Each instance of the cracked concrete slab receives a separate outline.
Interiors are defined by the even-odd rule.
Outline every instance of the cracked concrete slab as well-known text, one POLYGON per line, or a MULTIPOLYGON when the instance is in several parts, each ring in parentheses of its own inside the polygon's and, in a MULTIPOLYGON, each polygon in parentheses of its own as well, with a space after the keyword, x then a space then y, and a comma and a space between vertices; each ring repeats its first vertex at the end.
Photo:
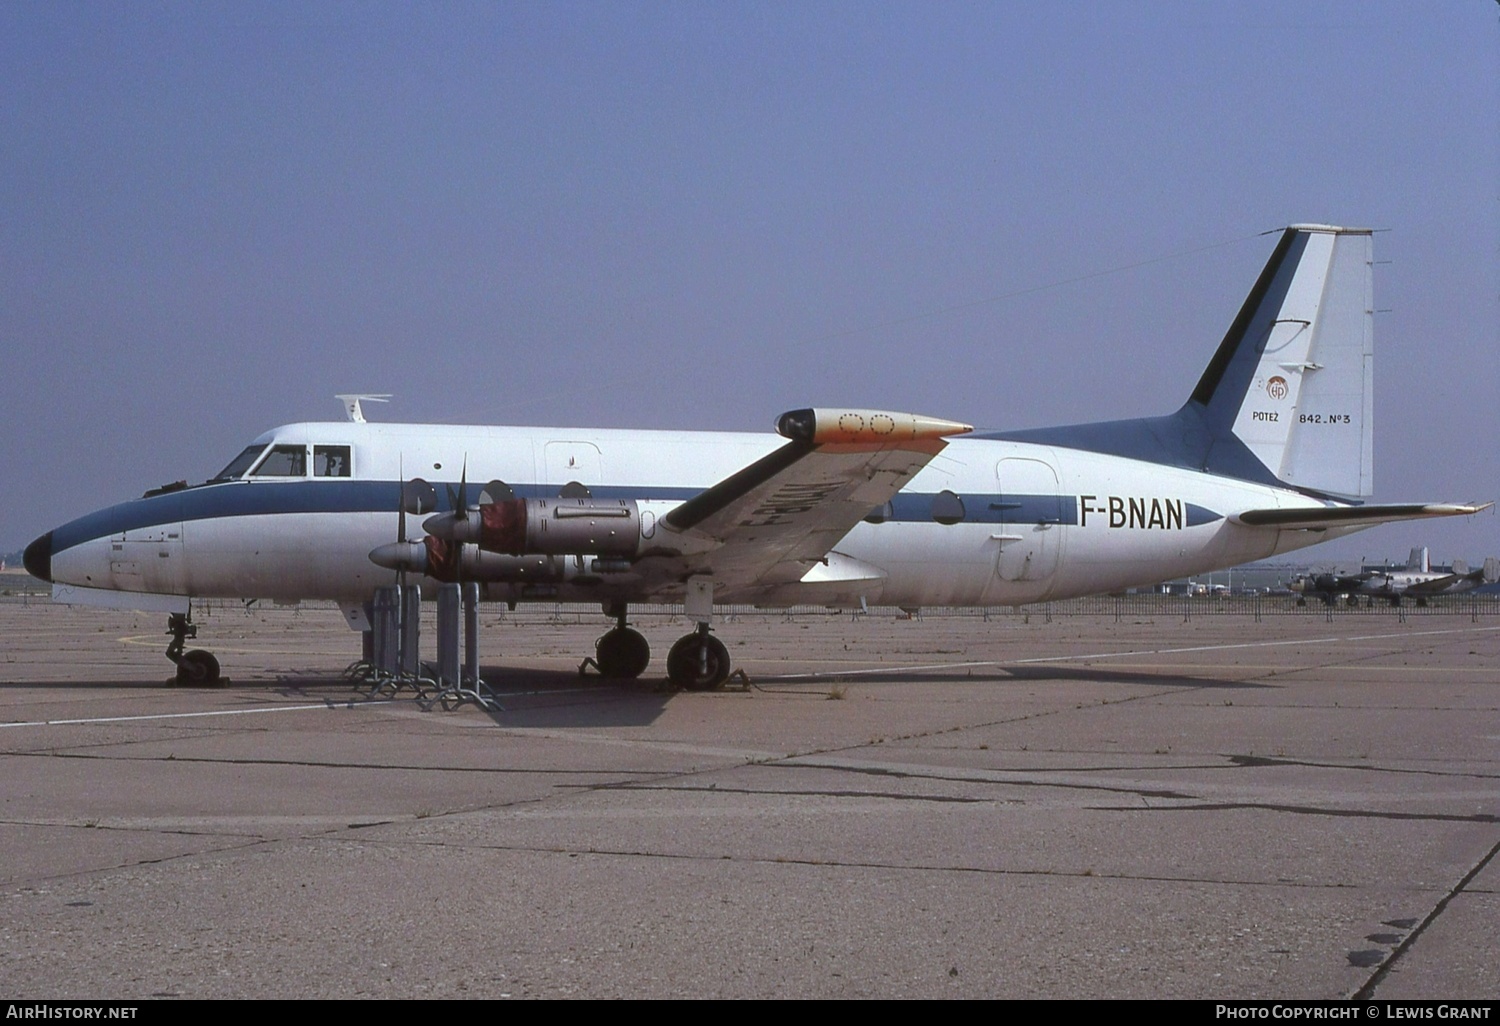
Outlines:
MULTIPOLYGON (((409 698, 376 703, 338 676, 358 646, 335 609, 215 609, 198 640, 221 655, 232 686, 202 691, 169 688, 157 618, 65 607, 0 605, 0 760, 0 987, 16 997, 673 996, 730 997, 1485 997, 1494 995, 1496 851, 1500 835, 1500 625, 1463 616, 1108 617, 736 616, 716 628, 756 685, 744 692, 673 694, 657 678, 619 684, 576 675, 606 621, 592 612, 485 614, 484 664, 505 711, 424 709, 409 698)), ((659 654, 687 625, 667 616, 637 618, 659 654)))

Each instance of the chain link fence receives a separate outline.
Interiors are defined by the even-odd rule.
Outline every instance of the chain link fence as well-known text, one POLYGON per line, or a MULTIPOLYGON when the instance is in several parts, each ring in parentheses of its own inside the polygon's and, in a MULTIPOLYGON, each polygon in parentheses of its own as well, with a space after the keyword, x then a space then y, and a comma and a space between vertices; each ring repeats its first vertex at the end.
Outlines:
MULTIPOLYGON (((861 610, 831 609, 821 606, 765 608, 748 605, 716 606, 717 614, 727 619, 765 617, 816 619, 841 616, 927 619, 947 617, 1034 621, 1077 616, 1125 618, 1170 617, 1188 620, 1200 617, 1239 616, 1260 620, 1273 617, 1312 617, 1329 620, 1351 617, 1421 618, 1432 617, 1466 617, 1474 620, 1500 615, 1500 594, 1477 593, 1432 597, 1421 603, 1408 597, 1394 607, 1387 599, 1341 599, 1330 605, 1315 597, 1300 601, 1297 595, 1170 595, 1155 593, 1134 593, 1122 595, 1103 595, 1016 606, 899 608, 876 606, 861 610)), ((539 602, 524 604, 511 611, 501 604, 485 604, 485 615, 522 622, 594 622, 603 617, 597 604, 539 602)), ((13 581, 0 580, 0 604, 49 604, 50 586, 20 575, 13 581)), ((632 604, 631 617, 675 618, 683 615, 681 605, 632 604)), ((244 602, 216 599, 195 601, 195 615, 223 614, 247 608, 244 602)), ((331 602, 307 602, 301 608, 335 608, 331 602)), ((286 608, 267 603, 253 603, 255 609, 286 608)))

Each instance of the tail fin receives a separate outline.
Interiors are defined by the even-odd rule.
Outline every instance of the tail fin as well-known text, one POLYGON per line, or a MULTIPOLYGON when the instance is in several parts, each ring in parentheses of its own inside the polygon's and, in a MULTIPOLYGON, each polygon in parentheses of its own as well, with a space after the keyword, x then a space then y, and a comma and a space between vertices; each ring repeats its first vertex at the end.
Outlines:
POLYGON ((1214 440, 1207 463, 1215 463, 1214 450, 1241 443, 1279 482, 1314 492, 1347 497, 1368 496, 1372 491, 1373 325, 1371 231, 1320 225, 1295 225, 1286 229, 1261 275, 1193 393, 1189 405, 1197 405, 1214 440))
POLYGON ((1430 572, 1430 559, 1428 547, 1415 547, 1411 549, 1404 569, 1423 572, 1430 572))
POLYGON ((1172 416, 983 434, 978 436, 1041 443, 1127 457, 1267 483, 1278 483, 1325 496, 1351 499, 1372 493, 1373 332, 1371 230, 1320 225, 1293 225, 1286 230, 1188 401, 1172 416))

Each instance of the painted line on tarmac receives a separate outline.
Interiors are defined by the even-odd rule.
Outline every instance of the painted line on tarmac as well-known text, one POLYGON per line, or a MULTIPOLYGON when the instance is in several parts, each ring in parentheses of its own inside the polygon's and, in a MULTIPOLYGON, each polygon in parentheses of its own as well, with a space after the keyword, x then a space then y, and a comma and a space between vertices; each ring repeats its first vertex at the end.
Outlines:
MULTIPOLYGON (((230 652, 240 654, 272 656, 273 655, 305 655, 305 649, 298 648, 288 649, 279 649, 262 645, 246 647, 214 643, 214 652, 230 652)), ((122 644, 159 648, 161 644, 160 640, 165 634, 161 634, 120 636, 116 641, 122 644)))
MULTIPOLYGON (((393 704, 409 701, 397 698, 283 706, 248 709, 218 710, 187 712, 32 721, 0 722, 0 728, 96 724, 262 714, 316 710, 358 709, 362 707, 393 704)), ((598 687, 580 688, 493 692, 495 698, 506 698, 594 692, 598 687)))
POLYGON ((1322 644, 1500 631, 1500 626, 1471 628, 1458 628, 1402 633, 1269 641, 1171 648, 1148 649, 1002 660, 965 661, 917 665, 888 666, 863 669, 834 670, 795 674, 779 674, 762 678, 763 682, 818 679, 833 676, 842 677, 982 667, 996 667, 1082 661, 1142 656, 1322 644))
POLYGON ((248 709, 220 710, 172 713, 34 721, 0 722, 0 728, 36 726, 75 725, 176 719, 259 714, 316 710, 352 709, 372 705, 392 704, 396 699, 378 699, 366 701, 332 704, 322 703, 248 709))

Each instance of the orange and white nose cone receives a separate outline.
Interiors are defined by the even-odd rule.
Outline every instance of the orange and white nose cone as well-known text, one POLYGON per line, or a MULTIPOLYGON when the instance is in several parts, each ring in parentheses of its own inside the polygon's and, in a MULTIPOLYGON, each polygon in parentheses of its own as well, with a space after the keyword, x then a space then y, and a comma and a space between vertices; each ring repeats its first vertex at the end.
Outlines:
POLYGON ((908 413, 859 409, 804 409, 787 412, 777 420, 777 432, 790 439, 816 444, 837 443, 897 443, 908 440, 938 438, 971 432, 971 425, 908 413))

